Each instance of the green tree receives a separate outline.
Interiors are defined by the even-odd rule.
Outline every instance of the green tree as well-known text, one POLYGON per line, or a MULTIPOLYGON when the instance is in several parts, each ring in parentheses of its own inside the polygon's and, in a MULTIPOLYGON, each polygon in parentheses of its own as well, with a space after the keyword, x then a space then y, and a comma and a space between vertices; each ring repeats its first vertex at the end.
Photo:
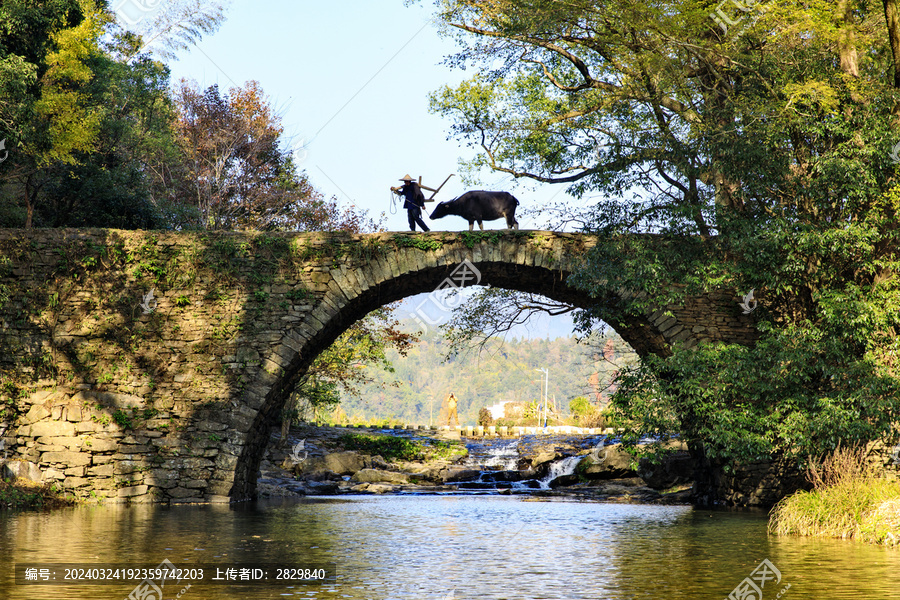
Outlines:
POLYGON ((895 361, 900 318, 896 258, 897 171, 890 150, 900 138, 896 116, 898 32, 894 2, 799 3, 775 0, 728 15, 727 29, 714 20, 717 3, 687 0, 657 3, 515 0, 440 2, 443 20, 458 31, 465 47, 451 62, 483 65, 479 74, 456 88, 445 87, 432 95, 432 109, 453 120, 452 133, 482 151, 469 167, 487 167, 519 177, 568 185, 572 194, 601 193, 604 197, 591 216, 588 230, 598 233, 600 242, 574 281, 599 299, 590 316, 618 325, 616 314, 649 314, 694 293, 754 289, 761 305, 750 317, 758 323, 759 341, 752 347, 713 346, 690 350, 675 346, 670 357, 645 357, 640 369, 626 377, 617 397, 617 408, 641 429, 658 426, 683 434, 694 450, 718 464, 783 453, 800 457, 832 450, 838 443, 857 443, 892 434, 899 410, 895 361), (616 292, 631 291, 629 301, 616 292))
MULTIPOLYGON (((173 115, 168 97, 168 68, 141 52, 145 42, 137 35, 119 28, 107 2, 88 0, 54 0, 40 3, 12 0, 0 4, 0 135, 8 152, 0 166, 0 218, 5 225, 139 227, 162 226, 148 194, 148 160, 152 148, 162 142, 172 147, 172 138, 166 134, 173 115)), ((222 20, 221 10, 198 11, 165 34, 182 46, 215 29, 222 20)))
POLYGON ((14 0, 0 5, 0 28, 5 32, 0 44, 0 117, 9 154, 2 167, 3 182, 14 187, 12 194, 20 198, 25 210, 25 227, 31 227, 35 206, 47 178, 47 168, 56 164, 73 164, 77 163, 76 153, 90 150, 99 131, 99 119, 86 97, 84 89, 94 77, 88 64, 99 52, 99 40, 106 18, 102 10, 89 1, 61 0, 39 4, 14 0))
POLYGON ((169 74, 165 66, 144 56, 128 62, 113 60, 110 56, 128 51, 130 40, 119 38, 107 45, 107 53, 97 58, 92 68, 96 75, 87 89, 99 119, 99 130, 90 152, 79 153, 77 164, 57 164, 48 170, 49 180, 44 189, 44 200, 36 207, 35 224, 45 226, 140 228, 164 228, 167 220, 152 202, 146 166, 148 158, 160 144, 171 148, 172 140, 168 133, 174 113, 168 90, 169 74))
POLYGON ((319 354, 294 389, 283 410, 281 442, 285 444, 290 423, 296 419, 320 419, 339 405, 343 396, 360 397, 362 387, 374 382, 373 369, 389 373, 395 372, 387 351, 391 350, 399 357, 405 357, 411 346, 419 339, 416 335, 402 332, 394 316, 392 307, 382 307, 351 325, 332 345, 319 354))

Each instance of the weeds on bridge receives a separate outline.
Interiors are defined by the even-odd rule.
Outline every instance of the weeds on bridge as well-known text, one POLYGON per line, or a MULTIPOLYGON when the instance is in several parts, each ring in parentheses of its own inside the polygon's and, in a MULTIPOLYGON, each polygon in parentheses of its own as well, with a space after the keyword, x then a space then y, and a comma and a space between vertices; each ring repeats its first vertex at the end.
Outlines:
POLYGON ((383 255, 387 249, 384 241, 378 238, 350 238, 346 235, 338 237, 329 237, 307 243, 300 248, 295 254, 296 259, 302 262, 315 261, 324 261, 330 258, 332 268, 339 268, 343 259, 364 260, 371 260, 378 256, 383 255))
POLYGON ((436 251, 441 249, 444 244, 443 240, 432 237, 428 237, 417 235, 395 235, 391 238, 394 244, 401 248, 415 248, 424 251, 436 251))
POLYGON ((525 240, 530 240, 534 238, 534 232, 529 231, 507 230, 494 230, 492 231, 464 231, 459 233, 459 238, 466 247, 470 249, 474 248, 477 244, 485 242, 492 244, 497 244, 504 239, 511 238, 513 242, 520 243, 525 240))
POLYGON ((482 242, 487 242, 493 244, 497 244, 503 235, 498 231, 479 231, 477 232, 460 232, 460 238, 462 242, 467 248, 472 249, 476 245, 482 242))

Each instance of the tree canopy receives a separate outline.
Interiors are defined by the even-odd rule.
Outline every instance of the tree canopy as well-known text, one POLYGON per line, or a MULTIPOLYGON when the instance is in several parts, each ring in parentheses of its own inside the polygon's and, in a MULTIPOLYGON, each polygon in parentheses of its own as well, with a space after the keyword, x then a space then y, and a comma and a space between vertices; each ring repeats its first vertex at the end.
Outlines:
MULTIPOLYGON (((168 141, 172 116, 168 68, 145 51, 141 37, 119 27, 107 2, 90 0, 57 0, 40 3, 11 0, 0 3, 0 129, 8 155, 0 165, 0 224, 18 226, 87 226, 163 228, 163 220, 150 199, 146 162, 152 148, 168 141)), ((215 30, 224 16, 214 8, 197 12, 181 24, 194 31, 192 41, 215 30)), ((171 28, 168 35, 175 36, 183 29, 171 28)))
POLYGON ((710 346, 692 350, 675 347, 669 357, 645 357, 637 371, 625 376, 616 404, 639 429, 658 428, 683 434, 693 446, 724 462, 784 454, 803 457, 827 451, 838 445, 894 436, 899 401, 896 362, 900 306, 897 282, 897 162, 900 41, 895 1, 721 3, 697 0, 656 2, 561 0, 445 0, 437 3, 448 32, 456 32, 463 49, 447 61, 452 65, 477 67, 477 75, 458 86, 439 89, 431 95, 432 110, 452 120, 451 135, 481 151, 468 167, 488 167, 521 178, 567 185, 571 194, 598 199, 585 227, 602 237, 574 282, 588 291, 630 290, 632 299, 615 307, 598 307, 591 315, 616 325, 616 313, 646 314, 692 293, 726 289, 741 295, 753 289, 761 305, 752 314, 761 336, 754 347, 710 346))

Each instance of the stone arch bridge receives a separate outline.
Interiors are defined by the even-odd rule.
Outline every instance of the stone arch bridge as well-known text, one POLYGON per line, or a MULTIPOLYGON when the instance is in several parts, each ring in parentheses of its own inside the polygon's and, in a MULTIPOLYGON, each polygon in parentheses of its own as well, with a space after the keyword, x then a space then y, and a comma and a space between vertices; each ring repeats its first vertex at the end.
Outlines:
MULTIPOLYGON (((183 233, 72 229, 66 230, 0 230, 0 436, 5 454, 19 460, 17 465, 76 494, 144 502, 236 501, 254 497, 259 464, 272 427, 292 387, 320 351, 328 347, 351 323, 384 304, 459 281, 460 269, 478 270, 482 284, 536 293, 584 308, 596 301, 565 282, 596 240, 588 236, 536 231, 512 231, 352 234, 336 233, 183 233)), ((752 321, 741 314, 736 297, 725 293, 685 299, 682 305, 663 307, 651 315, 616 314, 616 294, 598 299, 607 307, 608 321, 639 353, 666 353, 672 342, 753 341, 752 321)))

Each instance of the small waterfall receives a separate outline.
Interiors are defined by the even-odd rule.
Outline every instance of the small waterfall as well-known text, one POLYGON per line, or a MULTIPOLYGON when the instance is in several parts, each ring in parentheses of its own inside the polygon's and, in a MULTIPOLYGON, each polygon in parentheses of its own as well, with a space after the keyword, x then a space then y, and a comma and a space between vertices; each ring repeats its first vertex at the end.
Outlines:
POLYGON ((520 440, 516 439, 505 443, 495 443, 488 445, 468 444, 469 455, 464 464, 489 471, 517 470, 520 457, 518 447, 520 440))
POLYGON ((511 444, 504 446, 499 446, 491 449, 487 454, 486 459, 482 464, 485 467, 497 470, 516 470, 519 460, 518 439, 511 444))
POLYGON ((538 481, 541 489, 549 489, 551 482, 559 477, 573 474, 577 466, 584 457, 580 455, 575 455, 558 460, 551 464, 547 475, 542 479, 538 481))

